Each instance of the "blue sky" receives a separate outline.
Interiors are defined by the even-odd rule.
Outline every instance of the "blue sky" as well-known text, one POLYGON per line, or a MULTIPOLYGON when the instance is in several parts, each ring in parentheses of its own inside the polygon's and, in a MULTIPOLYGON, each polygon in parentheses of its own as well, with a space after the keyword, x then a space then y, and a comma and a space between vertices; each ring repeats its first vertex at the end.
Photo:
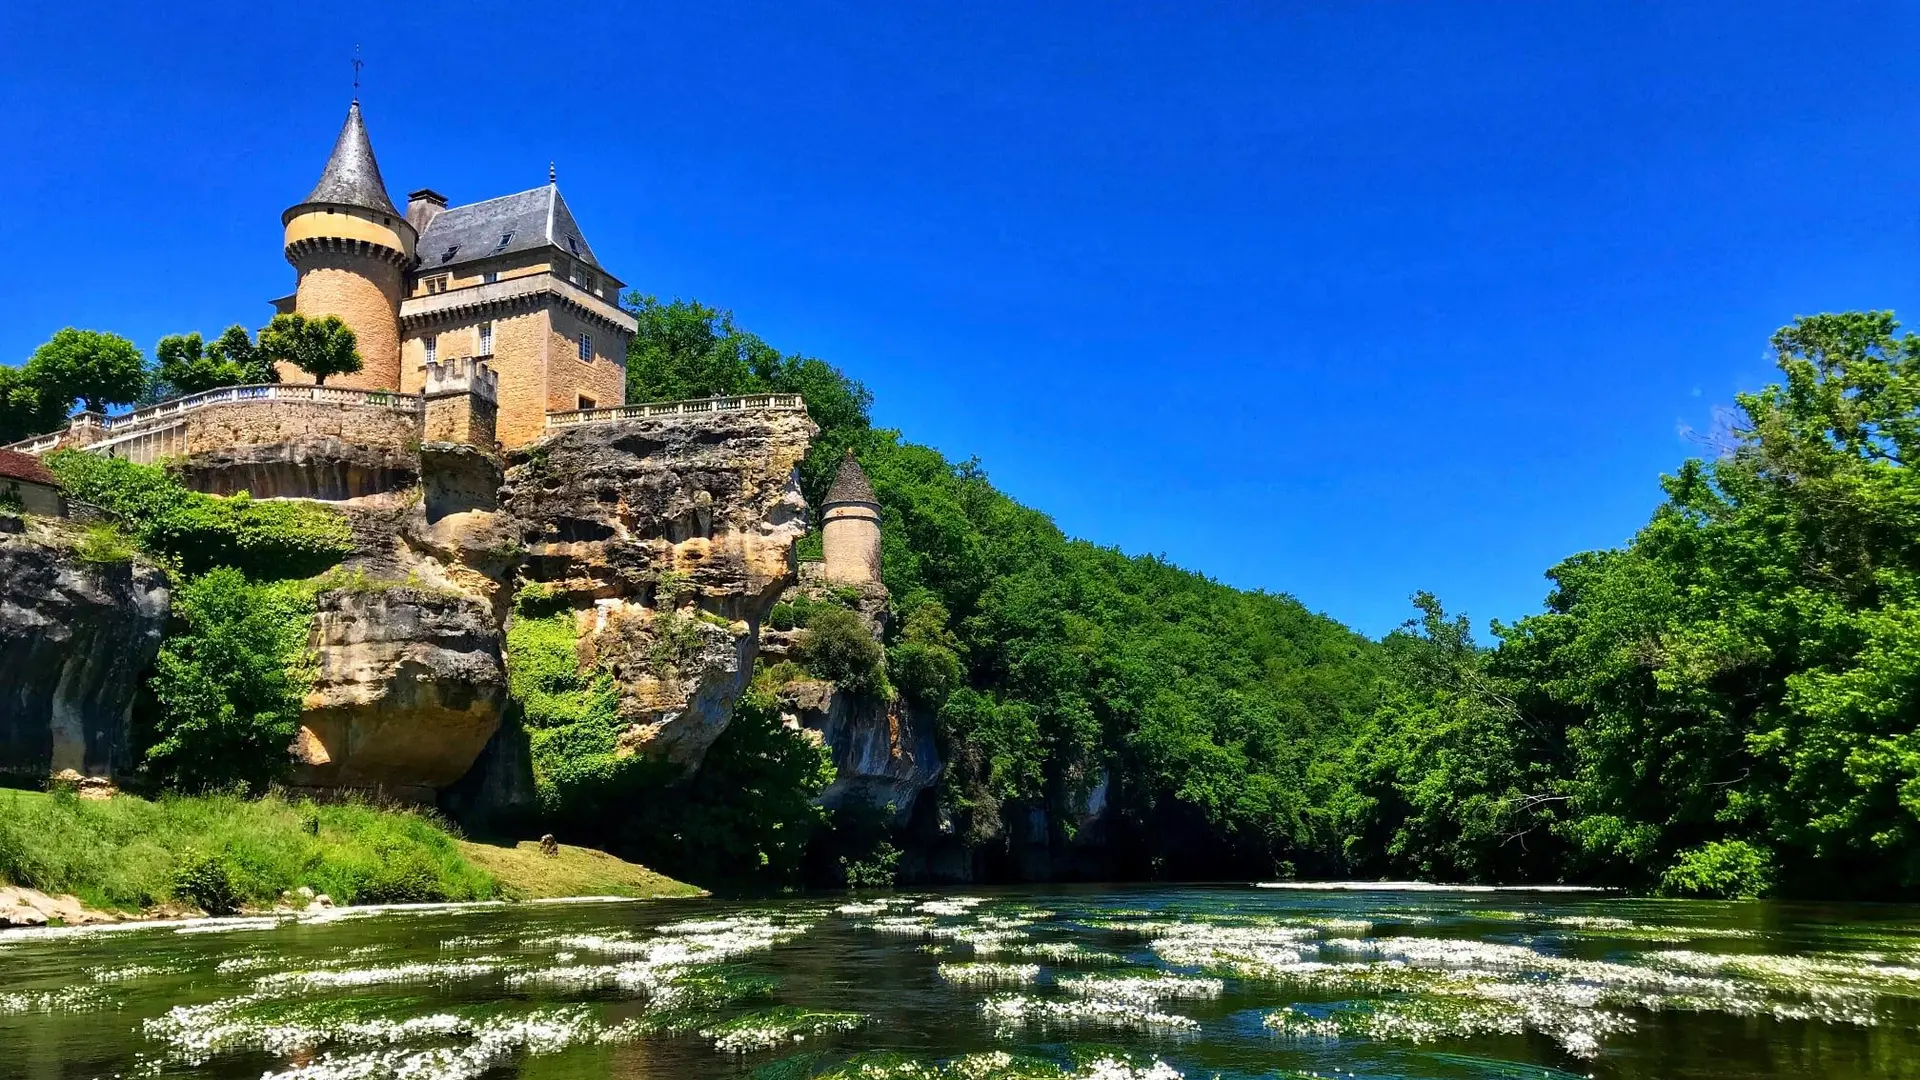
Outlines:
POLYGON ((1888 306, 1915 318, 1920 113, 1907 54, 1920 6, 1895 4, 928 4, 628 5, 82 4, 0 5, 0 361, 17 362, 61 325, 117 330, 148 348, 163 333, 265 322, 268 298, 290 290, 277 215, 312 185, 344 113, 355 43, 367 64, 360 96, 393 195, 429 185, 463 202, 536 186, 557 159, 561 185, 602 261, 641 290, 724 305, 774 345, 829 358, 874 389, 876 420, 960 459, 977 453, 997 484, 1085 539, 1167 558, 1237 586, 1287 592, 1374 635, 1394 627, 1422 587, 1483 623, 1536 610, 1552 562, 1632 535, 1716 405, 1769 379, 1766 336, 1797 313, 1888 306))

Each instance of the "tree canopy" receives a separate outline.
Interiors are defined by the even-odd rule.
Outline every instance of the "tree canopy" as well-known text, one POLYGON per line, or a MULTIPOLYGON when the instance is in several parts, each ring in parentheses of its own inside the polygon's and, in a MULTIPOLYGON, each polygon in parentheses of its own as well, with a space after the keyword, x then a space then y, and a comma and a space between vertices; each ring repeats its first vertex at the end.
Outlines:
POLYGON ((114 334, 66 327, 33 352, 21 377, 65 403, 79 400, 87 410, 104 413, 111 405, 128 404, 138 399, 146 387, 147 373, 143 356, 133 342, 114 334))
POLYGON ((328 376, 355 373, 361 370, 362 362, 353 330, 335 315, 312 318, 295 313, 280 313, 260 332, 256 348, 259 356, 269 363, 287 363, 313 376, 317 385, 323 385, 328 376))

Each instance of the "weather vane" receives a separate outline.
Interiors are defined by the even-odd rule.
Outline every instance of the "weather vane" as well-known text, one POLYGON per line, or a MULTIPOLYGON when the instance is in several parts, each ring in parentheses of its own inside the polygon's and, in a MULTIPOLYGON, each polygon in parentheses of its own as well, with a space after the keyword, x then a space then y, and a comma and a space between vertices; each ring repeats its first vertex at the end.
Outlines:
POLYGON ((357 102, 360 85, 360 72, 364 64, 360 56, 360 46, 356 43, 354 56, 352 63, 354 73, 353 78, 354 101, 357 102))

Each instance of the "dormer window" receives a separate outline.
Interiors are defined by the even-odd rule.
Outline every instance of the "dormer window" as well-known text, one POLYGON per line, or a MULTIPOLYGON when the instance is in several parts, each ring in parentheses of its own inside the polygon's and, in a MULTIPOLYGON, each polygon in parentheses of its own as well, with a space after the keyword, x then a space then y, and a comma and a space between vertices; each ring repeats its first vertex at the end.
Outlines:
POLYGON ((511 230, 501 234, 494 250, 498 251, 505 248, 512 240, 514 234, 511 230))
POLYGON ((452 261, 459 249, 459 245, 454 245, 447 248, 441 257, 440 262, 444 264, 452 261))
POLYGON ((568 250, 577 257, 581 254, 577 236, 569 234, 566 239, 568 250))

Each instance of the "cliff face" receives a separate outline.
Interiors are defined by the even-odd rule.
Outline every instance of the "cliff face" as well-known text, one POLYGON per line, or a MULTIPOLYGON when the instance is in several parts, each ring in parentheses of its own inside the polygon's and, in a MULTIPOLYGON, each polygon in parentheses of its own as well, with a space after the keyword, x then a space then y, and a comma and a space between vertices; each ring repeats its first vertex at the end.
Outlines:
POLYGON ((145 562, 95 563, 82 560, 74 549, 81 532, 67 523, 0 516, 0 770, 34 781, 69 768, 88 776, 110 776, 130 769, 129 713, 136 694, 158 650, 170 612, 165 574, 145 562))
POLYGON ((642 418, 563 430, 509 457, 498 509, 523 550, 518 572, 574 608, 581 629, 581 662, 610 672, 619 688, 623 750, 665 759, 691 772, 725 728, 733 704, 751 677, 760 621, 792 577, 792 545, 806 530, 806 506, 796 474, 816 428, 801 411, 642 418))
POLYGON ((808 679, 789 682, 778 695, 785 714, 799 728, 816 734, 831 753, 836 777, 820 797, 820 804, 831 810, 854 805, 891 810, 891 821, 898 826, 908 825, 920 793, 933 785, 943 769, 931 721, 900 700, 886 701, 841 692, 830 682, 808 679))
POLYGON ((320 595, 313 633, 316 669, 292 752, 296 765, 288 782, 305 787, 377 789, 401 798, 430 801, 438 790, 459 780, 498 728, 507 690, 497 627, 486 603, 461 594, 403 586, 377 586, 332 590, 320 595))
MULTIPOLYGON (((808 526, 797 470, 817 429, 799 408, 649 417, 563 429, 503 460, 469 446, 402 440, 394 414, 378 410, 324 412, 273 407, 270 413, 222 412, 223 437, 170 433, 182 478, 198 491, 325 499, 347 514, 355 540, 334 587, 320 592, 310 638, 315 673, 293 747, 292 785, 316 789, 365 789, 422 801, 447 796, 481 815, 524 808, 531 800, 526 733, 509 719, 504 639, 517 589, 536 583, 575 617, 581 668, 607 672, 619 689, 620 752, 657 757, 692 772, 724 728, 753 671, 762 619, 793 578, 792 548, 808 526)), ((150 667, 168 616, 164 577, 142 564, 95 568, 71 555, 73 526, 36 523, 65 540, 0 537, 0 765, 38 778, 65 767, 104 774, 126 768, 128 706, 150 667)))

